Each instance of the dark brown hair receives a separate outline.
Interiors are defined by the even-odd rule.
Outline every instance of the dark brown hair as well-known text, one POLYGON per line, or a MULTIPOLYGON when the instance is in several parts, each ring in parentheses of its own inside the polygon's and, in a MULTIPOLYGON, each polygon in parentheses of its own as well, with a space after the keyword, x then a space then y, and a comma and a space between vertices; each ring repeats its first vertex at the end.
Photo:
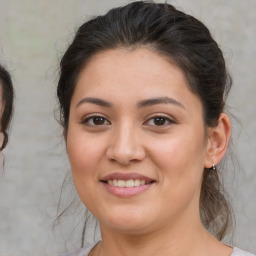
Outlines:
MULTIPOLYGON (((77 31, 74 40, 68 48, 60 62, 60 76, 57 91, 60 107, 60 122, 67 132, 68 126, 70 103, 77 81, 79 74, 91 57, 100 52, 108 49, 123 48, 135 49, 141 47, 149 47, 154 51, 178 65, 184 73, 189 83, 191 91, 200 97, 203 107, 205 126, 215 127, 218 123, 218 119, 220 115, 224 110, 226 97, 231 87, 231 79, 226 68, 222 52, 204 24, 195 18, 178 10, 170 4, 157 4, 151 1, 138 1, 119 8, 112 9, 106 15, 96 17, 83 24, 77 31)), ((223 238, 231 224, 232 214, 228 203, 224 195, 224 191, 220 181, 218 171, 205 168, 202 179, 202 184, 200 202, 200 208, 201 218, 204 225, 209 230, 219 239, 223 238)))
POLYGON ((4 149, 8 141, 8 132, 7 132, 9 127, 11 118, 13 113, 13 100, 14 94, 12 82, 11 77, 7 70, 2 66, 0 64, 0 83, 2 94, 2 99, 1 99, 3 107, 2 113, 0 120, 0 130, 4 137, 2 145, 0 145, 0 151, 4 149))

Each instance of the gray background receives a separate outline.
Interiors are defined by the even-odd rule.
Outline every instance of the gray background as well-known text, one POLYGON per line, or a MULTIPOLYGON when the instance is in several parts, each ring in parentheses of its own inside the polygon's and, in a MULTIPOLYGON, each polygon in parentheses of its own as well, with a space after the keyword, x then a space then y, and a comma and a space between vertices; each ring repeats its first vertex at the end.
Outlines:
MULTIPOLYGON (((68 217, 64 224, 52 230, 52 224, 56 214, 56 209, 62 183, 65 175, 69 170, 61 129, 54 118, 54 109, 56 105, 55 91, 57 78, 57 63, 64 50, 74 35, 75 28, 84 20, 96 14, 101 14, 110 8, 128 2, 119 0, 88 0, 56 1, 44 0, 37 1, 29 0, 0 0, 0 61, 8 67, 13 77, 16 92, 15 113, 12 125, 10 145, 4 150, 5 162, 5 167, 0 176, 0 256, 27 255, 54 255, 65 250, 79 246, 81 225, 73 232, 73 227, 82 220, 78 213, 72 217, 68 217)), ((232 164, 228 164, 225 170, 226 174, 227 187, 230 192, 237 221, 233 242, 237 246, 250 251, 256 253, 256 166, 255 162, 256 150, 256 121, 255 116, 256 102, 255 98, 256 94, 255 76, 256 68, 256 1, 252 0, 178 0, 169 2, 195 16, 207 24, 223 50, 230 70, 233 76, 234 84, 229 103, 231 112, 235 115, 238 120, 233 120, 234 129, 232 150, 235 157, 232 164)), ((65 201, 75 193, 66 192, 65 201)))

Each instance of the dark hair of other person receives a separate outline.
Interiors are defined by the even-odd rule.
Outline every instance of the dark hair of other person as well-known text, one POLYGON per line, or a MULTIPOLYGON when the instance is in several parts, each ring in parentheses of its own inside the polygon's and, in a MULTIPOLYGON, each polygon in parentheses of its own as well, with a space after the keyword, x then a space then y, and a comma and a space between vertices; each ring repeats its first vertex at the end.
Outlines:
MULTIPOLYGON (((197 19, 178 10, 172 5, 138 1, 126 6, 110 10, 106 15, 97 17, 83 24, 78 30, 73 41, 61 59, 60 68, 60 76, 57 91, 60 107, 60 122, 64 129, 64 136, 67 132, 71 100, 80 72, 94 55, 105 50, 122 48, 133 49, 144 47, 154 51, 178 66, 184 73, 189 83, 190 90, 200 98, 203 107, 205 127, 217 127, 219 115, 224 111, 225 101, 231 86, 231 78, 226 68, 223 54, 206 26, 197 19)), ((200 210, 201 218, 203 225, 221 241, 232 225, 232 212, 219 177, 219 171, 214 171, 205 167, 202 179, 200 202, 200 210)))
POLYGON ((10 74, 8 72, 4 67, 0 65, 0 80, 1 92, 2 100, 1 98, 2 104, 1 118, 0 122, 1 124, 0 126, 1 132, 3 135, 3 141, 1 146, 0 147, 0 151, 4 149, 8 141, 8 130, 12 116, 13 112, 13 101, 14 93, 13 86, 10 74))

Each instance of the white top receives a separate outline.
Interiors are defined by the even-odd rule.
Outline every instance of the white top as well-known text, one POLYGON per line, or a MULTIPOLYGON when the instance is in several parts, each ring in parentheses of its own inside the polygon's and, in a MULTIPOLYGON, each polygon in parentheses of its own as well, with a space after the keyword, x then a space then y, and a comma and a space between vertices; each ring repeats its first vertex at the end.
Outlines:
MULTIPOLYGON (((93 244, 87 245, 82 248, 75 251, 60 255, 61 256, 88 256, 91 251, 99 241, 93 244)), ((248 252, 242 250, 236 247, 234 247, 233 253, 229 256, 256 256, 248 252)))

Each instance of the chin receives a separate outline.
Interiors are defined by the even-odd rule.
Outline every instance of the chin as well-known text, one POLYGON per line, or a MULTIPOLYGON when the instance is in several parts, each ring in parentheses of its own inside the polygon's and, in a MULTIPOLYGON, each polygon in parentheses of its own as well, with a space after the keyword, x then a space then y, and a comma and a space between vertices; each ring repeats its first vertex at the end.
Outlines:
POLYGON ((106 228, 109 230, 113 230, 121 234, 130 235, 140 235, 148 232, 149 229, 147 224, 146 223, 136 222, 133 219, 131 223, 131 220, 129 223, 128 221, 124 222, 120 223, 122 222, 112 223, 114 222, 100 224, 101 228, 105 227, 106 228))
POLYGON ((128 210, 126 209, 124 214, 124 211, 115 212, 110 214, 106 214, 106 211, 102 219, 101 217, 98 218, 101 226, 104 226, 109 229, 115 230, 121 233, 130 234, 139 234, 143 233, 143 231, 147 230, 150 225, 152 222, 153 216, 150 216, 148 212, 147 213, 143 211, 142 212, 137 210, 128 210))

